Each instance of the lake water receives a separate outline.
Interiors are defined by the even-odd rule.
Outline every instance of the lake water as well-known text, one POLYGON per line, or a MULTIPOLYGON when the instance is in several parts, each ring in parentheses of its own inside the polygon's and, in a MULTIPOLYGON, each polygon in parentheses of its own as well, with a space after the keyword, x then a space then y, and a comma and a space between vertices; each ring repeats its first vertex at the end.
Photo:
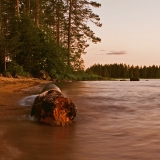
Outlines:
MULTIPOLYGON (((62 83, 55 84, 61 89, 65 96, 71 99, 75 104, 78 110, 76 119, 74 124, 63 127, 42 125, 30 120, 29 115, 31 108, 26 106, 26 111, 23 115, 16 117, 6 117, 0 120, 0 160, 79 160, 152 160, 160 160, 160 80, 151 80, 147 81, 138 81, 134 82, 126 81, 106 81, 84 82, 62 83)), ((26 100, 27 103, 34 100, 34 96, 26 100)))

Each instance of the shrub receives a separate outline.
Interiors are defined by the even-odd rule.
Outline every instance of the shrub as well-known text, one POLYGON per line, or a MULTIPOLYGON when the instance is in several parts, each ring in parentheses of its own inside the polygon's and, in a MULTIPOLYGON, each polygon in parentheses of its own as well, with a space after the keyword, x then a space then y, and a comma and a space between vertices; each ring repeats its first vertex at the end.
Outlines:
POLYGON ((64 77, 66 79, 73 80, 77 80, 77 77, 75 75, 71 74, 65 74, 64 77))
POLYGON ((27 72, 24 72, 23 67, 19 65, 15 62, 11 62, 8 64, 7 71, 8 72, 9 72, 13 75, 15 73, 16 73, 21 76, 29 76, 31 75, 27 72))

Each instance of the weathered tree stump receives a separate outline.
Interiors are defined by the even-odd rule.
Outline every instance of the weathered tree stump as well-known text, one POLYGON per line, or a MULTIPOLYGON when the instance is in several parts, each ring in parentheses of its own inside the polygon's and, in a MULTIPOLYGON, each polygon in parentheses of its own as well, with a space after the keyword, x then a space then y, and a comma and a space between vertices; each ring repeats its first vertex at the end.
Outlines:
POLYGON ((37 97, 36 98, 32 107, 31 116, 34 116, 38 122, 46 124, 55 125, 62 125, 62 126, 73 123, 76 116, 76 112, 77 112, 76 108, 73 102, 69 99, 64 97, 60 90, 58 90, 54 88, 43 92, 37 97))
POLYGON ((47 81, 51 80, 51 78, 48 73, 44 70, 40 70, 37 75, 36 77, 44 80, 49 80, 47 81))

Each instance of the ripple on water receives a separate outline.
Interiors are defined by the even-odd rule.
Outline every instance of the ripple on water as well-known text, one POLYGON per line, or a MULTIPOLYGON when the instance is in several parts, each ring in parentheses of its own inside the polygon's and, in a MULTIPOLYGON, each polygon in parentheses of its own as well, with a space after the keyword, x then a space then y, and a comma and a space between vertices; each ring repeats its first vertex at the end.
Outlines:
MULTIPOLYGON (((23 159, 24 154, 27 159, 48 159, 46 160, 57 159, 61 160, 65 159, 72 160, 74 159, 79 160, 95 160, 99 159, 104 160, 108 159, 119 160, 147 160, 152 159, 156 160, 160 159, 160 133, 160 103, 159 99, 160 95, 159 89, 160 81, 155 81, 123 82, 117 81, 111 82, 107 81, 103 82, 84 82, 62 83, 57 83, 57 86, 61 89, 64 94, 74 102, 78 110, 76 119, 73 125, 62 127, 51 127, 37 124, 22 117, 21 121, 17 121, 17 119, 12 119, 13 121, 4 120, 3 122, 6 127, 5 133, 0 130, 1 143, 0 148, 6 148, 2 151, 0 151, 0 157, 3 153, 3 158, 8 153, 12 155, 13 151, 23 159), (6 146, 3 144, 7 141, 6 146)), ((37 95, 33 95, 25 98, 20 101, 21 106, 25 106, 32 105, 34 100, 37 95)))

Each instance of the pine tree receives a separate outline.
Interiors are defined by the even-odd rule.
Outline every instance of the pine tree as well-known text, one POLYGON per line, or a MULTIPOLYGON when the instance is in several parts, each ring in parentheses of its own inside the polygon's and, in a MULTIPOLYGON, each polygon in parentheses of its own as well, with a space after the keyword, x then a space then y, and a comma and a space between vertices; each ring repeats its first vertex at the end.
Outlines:
POLYGON ((70 51, 70 54, 68 58, 71 59, 71 64, 75 65, 74 64, 75 60, 73 59, 77 59, 81 60, 81 55, 84 54, 85 54, 85 49, 89 46, 87 42, 89 40, 90 40, 95 43, 100 42, 100 38, 96 37, 95 37, 94 33, 87 24, 90 21, 97 25, 99 27, 102 25, 99 22, 100 19, 99 16, 93 13, 91 9, 91 6, 95 7, 99 7, 102 6, 98 3, 94 2, 90 2, 86 0, 85 1, 79 0, 72 0, 71 7, 71 13, 72 17, 70 21, 71 21, 69 31, 71 36, 70 39, 70 46, 68 47, 70 51))
POLYGON ((100 7, 99 3, 88 1, 90 0, 22 0, 1 0, 0 3, 0 51, 1 56, 0 63, 0 70, 1 72, 6 70, 6 56, 8 56, 17 63, 22 66, 26 69, 27 66, 31 66, 29 70, 34 67, 35 64, 44 67, 48 69, 47 65, 61 68, 60 66, 66 67, 67 65, 74 70, 80 70, 84 68, 82 56, 85 52, 85 50, 88 46, 88 39, 95 43, 100 42, 100 38, 96 37, 93 32, 88 25, 89 20, 100 27, 101 25, 99 22, 100 19, 98 15, 94 14, 91 7, 100 7), (45 49, 46 45, 49 49, 45 49))

